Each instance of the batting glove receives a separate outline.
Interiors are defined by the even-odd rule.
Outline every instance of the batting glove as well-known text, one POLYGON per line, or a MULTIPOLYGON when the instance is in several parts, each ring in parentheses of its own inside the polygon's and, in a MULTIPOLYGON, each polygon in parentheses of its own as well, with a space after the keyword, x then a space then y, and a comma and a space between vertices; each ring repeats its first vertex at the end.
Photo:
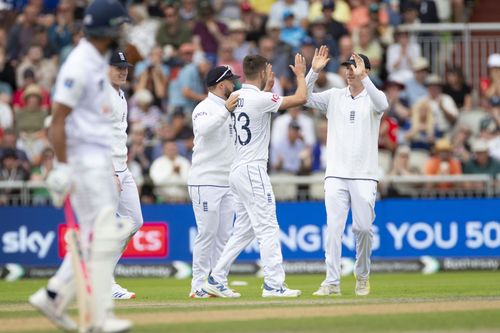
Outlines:
POLYGON ((47 188, 49 192, 52 202, 55 207, 62 207, 64 200, 69 193, 71 189, 72 182, 71 177, 71 170, 68 164, 64 163, 59 163, 49 174, 46 180, 47 188))

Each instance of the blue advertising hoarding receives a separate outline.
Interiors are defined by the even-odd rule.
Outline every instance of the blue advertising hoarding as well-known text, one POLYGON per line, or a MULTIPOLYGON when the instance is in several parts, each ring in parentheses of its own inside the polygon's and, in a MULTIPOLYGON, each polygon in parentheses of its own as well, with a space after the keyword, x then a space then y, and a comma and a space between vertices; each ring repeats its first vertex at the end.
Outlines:
MULTIPOLYGON (((500 199, 492 199, 400 200, 392 199, 377 202, 374 235, 373 257, 383 259, 414 259, 422 256, 445 257, 500 257, 500 199)), ((65 252, 63 240, 64 218, 62 211, 49 207, 1 207, 0 212, 0 265, 7 263, 37 266, 57 266, 65 252)), ((127 250, 123 264, 159 264, 191 260, 191 250, 196 232, 194 216, 190 205, 176 204, 172 205, 152 205, 143 207, 145 226, 136 236, 127 250)), ((277 203, 277 212, 281 230, 282 247, 284 259, 289 261, 322 260, 326 231, 326 217, 324 205, 320 201, 299 203, 277 203)), ((343 256, 354 257, 355 244, 349 217, 343 241, 343 256)), ((240 260, 258 260, 258 244, 254 241, 240 256, 240 260)))

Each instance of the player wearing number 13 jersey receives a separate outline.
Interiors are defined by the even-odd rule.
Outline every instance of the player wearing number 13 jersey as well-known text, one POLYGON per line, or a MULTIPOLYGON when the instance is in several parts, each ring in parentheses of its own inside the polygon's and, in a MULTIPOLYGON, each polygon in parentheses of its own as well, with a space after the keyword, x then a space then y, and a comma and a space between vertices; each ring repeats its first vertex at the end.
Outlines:
POLYGON ((233 126, 235 130, 236 154, 229 177, 230 186, 234 196, 236 217, 233 232, 207 282, 205 288, 211 294, 221 297, 236 297, 240 295, 227 288, 227 276, 232 263, 250 242, 257 238, 259 245, 264 274, 264 282, 263 297, 296 297, 300 295, 300 290, 288 289, 285 284, 285 275, 282 264, 282 256, 279 238, 279 229, 276 213, 274 195, 267 172, 268 150, 270 136, 271 114, 279 110, 304 104, 307 98, 307 91, 304 78, 305 62, 303 57, 297 53, 294 66, 290 66, 297 79, 297 90, 293 96, 282 97, 262 90, 266 85, 266 90, 270 90, 274 77, 271 66, 264 57, 257 55, 244 57, 243 66, 246 82, 238 92, 239 96, 238 104, 232 115, 233 126))

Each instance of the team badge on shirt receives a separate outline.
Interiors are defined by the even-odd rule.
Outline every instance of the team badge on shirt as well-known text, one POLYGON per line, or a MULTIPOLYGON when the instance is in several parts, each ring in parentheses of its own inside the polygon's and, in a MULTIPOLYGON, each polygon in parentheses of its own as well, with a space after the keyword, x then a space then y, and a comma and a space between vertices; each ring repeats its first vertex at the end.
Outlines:
POLYGON ((278 94, 273 94, 271 100, 276 103, 276 101, 277 103, 280 97, 278 94))
POLYGON ((70 78, 69 78, 65 80, 64 83, 64 87, 65 87, 69 89, 71 89, 72 88, 74 84, 74 80, 70 78))

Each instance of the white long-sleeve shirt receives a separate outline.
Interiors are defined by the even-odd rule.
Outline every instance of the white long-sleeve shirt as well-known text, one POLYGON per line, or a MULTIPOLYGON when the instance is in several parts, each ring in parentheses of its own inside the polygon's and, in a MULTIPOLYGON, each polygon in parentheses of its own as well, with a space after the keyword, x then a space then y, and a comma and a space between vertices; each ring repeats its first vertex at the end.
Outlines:
POLYGON ((230 114, 225 107, 225 101, 221 98, 210 92, 207 98, 198 104, 195 108, 192 114, 192 118, 194 137, 194 143, 192 160, 192 164, 188 180, 188 185, 195 186, 203 185, 218 186, 229 186, 229 176, 230 168, 234 158, 235 153, 234 146, 235 140, 233 124, 232 125, 230 114))
POLYGON ((378 181, 378 140, 380 123, 383 113, 388 107, 388 102, 385 94, 374 86, 369 77, 364 78, 362 82, 365 89, 355 97, 352 96, 348 87, 341 89, 334 88, 320 93, 311 93, 318 75, 311 70, 306 77, 306 81, 308 89, 308 100, 306 106, 317 109, 326 115, 328 122, 327 149, 327 165, 325 177, 334 177, 352 179, 369 179, 378 181))
POLYGON ((112 158, 115 172, 124 171, 127 167, 127 135, 126 131, 128 126, 127 121, 127 102, 125 98, 124 93, 121 89, 116 90, 111 85, 110 90, 110 96, 112 108, 111 112, 112 126, 112 158))

